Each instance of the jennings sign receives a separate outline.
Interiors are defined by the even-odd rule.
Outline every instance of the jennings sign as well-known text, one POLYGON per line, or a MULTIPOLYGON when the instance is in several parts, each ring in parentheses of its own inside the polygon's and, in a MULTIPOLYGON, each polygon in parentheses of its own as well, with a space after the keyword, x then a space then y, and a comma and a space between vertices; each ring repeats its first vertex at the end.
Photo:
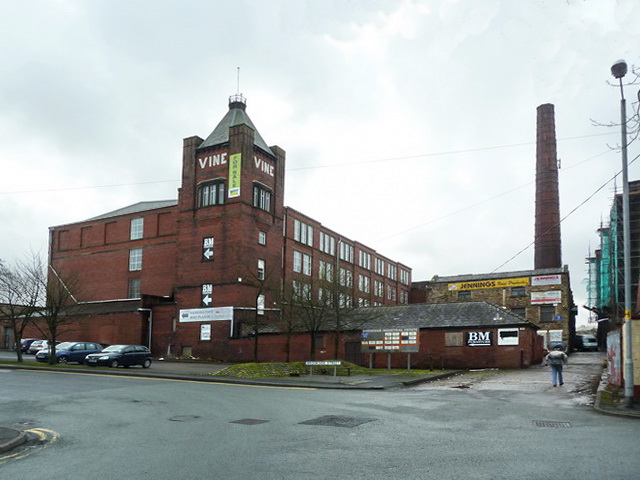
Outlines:
POLYGON ((366 353, 412 353, 419 352, 419 328, 390 328, 388 329, 375 329, 362 331, 361 352, 366 353))
POLYGON ((495 288, 503 288, 523 286, 527 286, 531 283, 529 277, 523 277, 519 278, 495 279, 454 283, 448 284, 448 291, 473 290, 495 288))

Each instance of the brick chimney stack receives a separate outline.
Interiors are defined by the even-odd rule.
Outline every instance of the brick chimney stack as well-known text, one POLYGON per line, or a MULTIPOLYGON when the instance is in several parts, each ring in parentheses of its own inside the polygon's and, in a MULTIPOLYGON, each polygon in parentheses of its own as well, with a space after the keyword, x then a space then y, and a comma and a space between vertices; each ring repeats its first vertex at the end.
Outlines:
POLYGON ((558 166, 555 131, 554 108, 553 104, 542 104, 537 109, 537 138, 536 171, 535 229, 535 236, 534 269, 562 268, 561 251, 560 218, 558 178, 558 166))

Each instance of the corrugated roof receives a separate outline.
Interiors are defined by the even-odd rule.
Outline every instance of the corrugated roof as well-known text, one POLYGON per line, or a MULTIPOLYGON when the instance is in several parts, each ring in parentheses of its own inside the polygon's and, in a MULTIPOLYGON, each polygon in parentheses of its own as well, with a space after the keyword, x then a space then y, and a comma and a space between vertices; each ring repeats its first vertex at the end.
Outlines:
POLYGON ((141 202, 131 205, 94 217, 84 220, 85 222, 99 220, 113 217, 123 215, 133 214, 157 209, 175 206, 178 204, 178 200, 162 200, 160 201, 151 201, 141 202))
POLYGON ((382 307, 374 307, 363 309, 371 314, 372 318, 366 321, 362 329, 381 328, 392 328, 407 327, 431 329, 440 328, 498 327, 520 325, 538 327, 521 316, 499 306, 486 302, 461 302, 459 303, 425 304, 416 304, 382 307))
POLYGON ((254 139, 254 144, 267 153, 275 156, 259 133, 245 110, 246 104, 242 101, 231 101, 229 105, 229 110, 213 131, 197 149, 201 149, 229 142, 229 128, 233 126, 242 125, 247 125, 255 132, 254 139))

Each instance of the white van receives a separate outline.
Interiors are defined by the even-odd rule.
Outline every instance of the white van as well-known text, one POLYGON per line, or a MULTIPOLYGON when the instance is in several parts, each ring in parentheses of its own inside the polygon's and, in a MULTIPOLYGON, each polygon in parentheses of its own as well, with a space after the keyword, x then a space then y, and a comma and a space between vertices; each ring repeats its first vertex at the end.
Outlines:
POLYGON ((578 336, 577 349, 580 351, 598 351, 598 345, 597 340, 595 335, 591 334, 584 334, 578 336))

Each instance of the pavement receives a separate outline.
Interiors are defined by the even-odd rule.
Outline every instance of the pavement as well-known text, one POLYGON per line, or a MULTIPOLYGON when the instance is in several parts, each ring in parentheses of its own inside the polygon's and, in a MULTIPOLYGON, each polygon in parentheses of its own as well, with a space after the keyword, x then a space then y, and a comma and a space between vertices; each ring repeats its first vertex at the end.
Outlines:
MULTIPOLYGON (((301 375, 297 376, 261 378, 251 379, 217 376, 213 375, 228 366, 223 364, 201 362, 155 361, 149 370, 136 367, 125 369, 98 368, 86 369, 72 369, 73 373, 102 374, 180 380, 243 385, 254 385, 295 388, 316 388, 382 390, 395 389, 446 378, 461 373, 460 371, 447 371, 421 375, 406 373, 396 373, 368 375, 334 376, 330 368, 326 374, 301 375)), ((606 369, 602 375, 593 407, 598 413, 640 419, 640 408, 637 404, 630 408, 626 407, 623 400, 617 400, 606 393, 607 379, 606 369)), ((27 434, 20 430, 0 426, 0 452, 8 451, 27 441, 27 434)), ((50 371, 61 371, 57 367, 20 365, 16 364, 0 364, 1 369, 24 369, 50 371)))
POLYGON ((616 398, 607 393, 608 383, 608 377, 607 370, 604 368, 599 384, 593 408, 600 413, 617 416, 632 418, 640 418, 640 405, 636 402, 630 407, 627 406, 624 398, 616 398))

